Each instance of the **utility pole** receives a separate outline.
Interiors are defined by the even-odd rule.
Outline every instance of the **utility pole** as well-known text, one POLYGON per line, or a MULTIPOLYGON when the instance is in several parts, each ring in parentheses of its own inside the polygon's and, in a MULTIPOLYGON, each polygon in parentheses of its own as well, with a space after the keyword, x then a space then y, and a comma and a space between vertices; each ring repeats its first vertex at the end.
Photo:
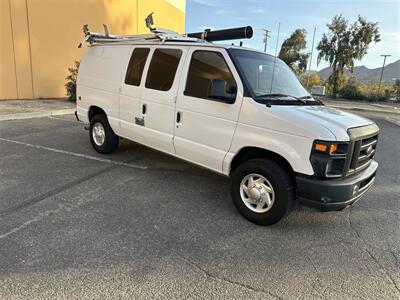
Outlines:
POLYGON ((388 54, 384 55, 381 55, 381 57, 384 57, 383 65, 380 78, 378 90, 378 96, 380 95, 380 91, 382 79, 385 66, 386 58, 391 56, 392 55, 387 55, 388 54))
POLYGON ((267 29, 262 29, 264 33, 264 40, 263 38, 264 46, 264 52, 266 52, 268 39, 270 36, 271 30, 267 29))
POLYGON ((312 58, 314 47, 315 37, 316 31, 316 27, 314 27, 313 37, 311 50, 310 54, 310 58, 308 74, 307 82, 307 86, 309 86, 309 81, 311 73, 310 74, 311 68, 312 58))

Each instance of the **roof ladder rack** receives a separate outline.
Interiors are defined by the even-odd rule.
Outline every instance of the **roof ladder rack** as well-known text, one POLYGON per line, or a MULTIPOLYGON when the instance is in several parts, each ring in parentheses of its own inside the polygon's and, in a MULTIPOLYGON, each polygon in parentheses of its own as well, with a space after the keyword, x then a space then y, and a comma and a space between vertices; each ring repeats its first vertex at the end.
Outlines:
POLYGON ((177 41, 200 42, 209 42, 234 39, 251 38, 253 34, 251 26, 214 31, 207 29, 203 32, 184 34, 180 34, 176 32, 159 28, 153 28, 153 12, 146 17, 145 22, 151 33, 147 34, 129 35, 113 35, 109 33, 107 25, 103 24, 104 29, 104 33, 90 32, 87 24, 83 25, 83 31, 85 36, 82 42, 78 46, 80 49, 85 42, 90 45, 97 44, 124 42, 156 41, 163 43, 166 41, 177 41))
POLYGON ((178 40, 181 41, 199 41, 199 39, 185 36, 186 35, 181 35, 173 31, 166 30, 162 29, 155 29, 149 34, 127 35, 113 35, 108 33, 107 27, 104 23, 105 33, 90 32, 86 23, 83 27, 83 30, 85 35, 84 39, 78 46, 80 49, 84 43, 91 44, 97 44, 122 42, 149 41, 158 41, 162 43, 166 41, 178 40))

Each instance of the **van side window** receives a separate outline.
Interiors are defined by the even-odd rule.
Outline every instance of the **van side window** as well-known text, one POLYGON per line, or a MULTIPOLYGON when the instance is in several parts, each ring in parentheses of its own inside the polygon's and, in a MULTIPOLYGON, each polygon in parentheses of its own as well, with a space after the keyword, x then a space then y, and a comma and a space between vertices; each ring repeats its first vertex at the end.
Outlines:
POLYGON ((189 69, 185 91, 185 95, 194 97, 207 99, 231 103, 235 102, 237 89, 236 83, 232 74, 223 56, 220 52, 206 51, 200 50, 202 51, 195 51, 192 56, 189 69))
POLYGON ((177 69, 182 53, 182 51, 177 49, 156 49, 154 52, 148 71, 145 87, 148 88, 163 91, 168 91, 172 87, 177 69))
POLYGON ((125 78, 125 84, 130 85, 136 86, 140 86, 141 78, 150 49, 148 48, 135 48, 130 59, 127 70, 125 78))

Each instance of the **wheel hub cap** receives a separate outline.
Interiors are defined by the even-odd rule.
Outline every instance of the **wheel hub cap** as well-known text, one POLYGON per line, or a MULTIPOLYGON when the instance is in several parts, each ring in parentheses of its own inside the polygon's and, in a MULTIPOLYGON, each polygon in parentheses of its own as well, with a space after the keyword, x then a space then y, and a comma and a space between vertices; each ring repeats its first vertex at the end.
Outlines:
POLYGON ((92 136, 94 141, 97 146, 102 146, 105 140, 105 131, 103 125, 100 123, 98 122, 93 125, 92 134, 92 136))
POLYGON ((273 205, 275 199, 275 195, 274 190, 271 184, 264 176, 257 174, 249 174, 243 178, 240 187, 240 192, 241 198, 244 204, 251 210, 258 213, 263 213, 271 209, 273 205))
POLYGON ((260 200, 261 198, 261 194, 260 190, 256 187, 252 188, 251 188, 249 192, 249 197, 253 199, 254 200, 260 200))

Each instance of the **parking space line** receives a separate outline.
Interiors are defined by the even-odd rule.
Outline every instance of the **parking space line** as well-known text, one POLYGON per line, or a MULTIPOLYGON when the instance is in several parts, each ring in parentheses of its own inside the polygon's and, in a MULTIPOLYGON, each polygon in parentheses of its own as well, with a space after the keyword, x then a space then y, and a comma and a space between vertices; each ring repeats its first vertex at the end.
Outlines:
POLYGON ((38 149, 50 151, 52 152, 64 154, 77 157, 82 158, 88 159, 105 163, 132 168, 137 169, 145 170, 149 168, 146 166, 142 166, 134 164, 122 162, 123 161, 115 161, 108 159, 101 158, 93 156, 83 154, 69 151, 57 149, 55 148, 37 145, 32 144, 14 140, 3 138, 0 137, 0 141, 8 142, 33 148, 38 149))
POLYGON ((77 202, 69 205, 58 203, 57 208, 49 210, 45 210, 44 212, 40 212, 38 215, 33 218, 26 221, 20 225, 14 228, 7 232, 0 234, 0 240, 5 238, 25 228, 34 223, 36 223, 47 217, 51 215, 57 214, 63 211, 70 211, 75 208, 92 201, 99 197, 99 192, 98 194, 99 188, 91 191, 83 197, 79 195, 73 199, 77 199, 77 202))

